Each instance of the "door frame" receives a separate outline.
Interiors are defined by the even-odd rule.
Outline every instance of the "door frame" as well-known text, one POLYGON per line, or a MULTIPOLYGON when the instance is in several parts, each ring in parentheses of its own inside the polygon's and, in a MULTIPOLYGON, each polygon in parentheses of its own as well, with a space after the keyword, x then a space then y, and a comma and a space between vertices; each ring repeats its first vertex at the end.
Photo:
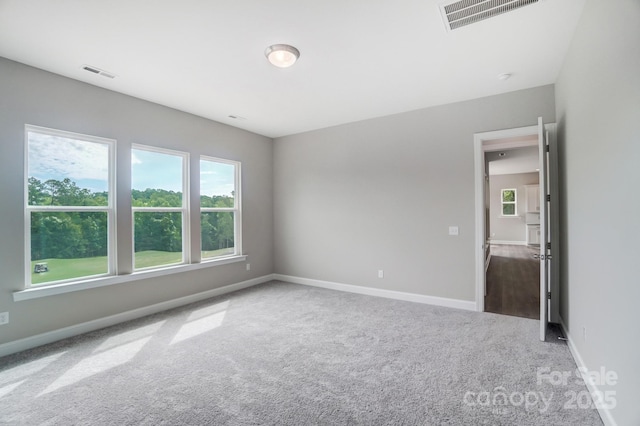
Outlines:
MULTIPOLYGON (((527 146, 517 139, 534 136, 538 137, 538 125, 485 132, 474 134, 475 220, 476 231, 475 235, 476 277, 476 310, 484 313, 484 302, 486 286, 485 261, 486 238, 485 219, 485 150, 483 146, 484 142, 504 139, 508 140, 503 143, 493 145, 491 149, 503 149, 527 146)), ((559 309, 558 296, 558 275, 557 261, 552 271, 555 272, 552 282, 551 290, 554 303, 549 304, 550 308, 549 319, 553 322, 557 322, 558 315, 555 311, 559 309)), ((550 138, 555 138, 555 124, 546 124, 544 129, 550 133, 550 138)), ((551 232, 555 237, 552 245, 557 245, 557 230, 553 224, 554 218, 551 216, 551 232)), ((558 250, 554 250, 554 261, 558 254, 558 250)), ((551 192, 557 196, 557 190, 551 192)), ((557 170, 551 170, 557 174, 557 170)), ((557 208, 555 214, 557 219, 557 208)), ((554 183, 557 185, 557 178, 554 183)))

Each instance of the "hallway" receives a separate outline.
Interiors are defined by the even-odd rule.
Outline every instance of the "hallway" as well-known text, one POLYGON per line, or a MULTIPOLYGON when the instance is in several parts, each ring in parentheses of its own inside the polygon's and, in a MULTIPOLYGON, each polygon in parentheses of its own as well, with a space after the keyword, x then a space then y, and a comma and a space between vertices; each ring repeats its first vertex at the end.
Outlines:
POLYGON ((486 282, 485 311, 502 314, 535 319, 540 319, 540 293, 539 289, 540 273, 539 261, 532 257, 539 252, 539 247, 511 245, 491 245, 491 260, 486 275, 486 282))

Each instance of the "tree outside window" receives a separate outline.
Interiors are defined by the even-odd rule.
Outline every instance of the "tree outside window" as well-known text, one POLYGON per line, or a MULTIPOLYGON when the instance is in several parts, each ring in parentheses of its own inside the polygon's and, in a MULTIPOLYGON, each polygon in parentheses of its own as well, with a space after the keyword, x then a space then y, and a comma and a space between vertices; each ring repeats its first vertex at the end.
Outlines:
POLYGON ((517 201, 516 193, 516 189, 501 189, 501 206, 502 216, 516 216, 517 211, 516 206, 516 199, 517 201))

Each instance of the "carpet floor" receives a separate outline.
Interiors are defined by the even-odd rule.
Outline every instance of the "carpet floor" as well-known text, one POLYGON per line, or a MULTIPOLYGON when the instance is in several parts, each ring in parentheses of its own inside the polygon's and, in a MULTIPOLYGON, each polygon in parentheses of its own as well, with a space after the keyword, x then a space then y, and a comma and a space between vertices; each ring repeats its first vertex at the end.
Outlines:
POLYGON ((308 424, 373 425, 603 425, 596 409, 574 407, 575 396, 588 392, 581 379, 575 375, 576 366, 564 341, 539 342, 538 321, 488 313, 479 313, 321 289, 275 281, 236 292, 0 358, 0 425, 304 425, 308 424), (555 372, 572 372, 562 384, 548 379, 555 372))

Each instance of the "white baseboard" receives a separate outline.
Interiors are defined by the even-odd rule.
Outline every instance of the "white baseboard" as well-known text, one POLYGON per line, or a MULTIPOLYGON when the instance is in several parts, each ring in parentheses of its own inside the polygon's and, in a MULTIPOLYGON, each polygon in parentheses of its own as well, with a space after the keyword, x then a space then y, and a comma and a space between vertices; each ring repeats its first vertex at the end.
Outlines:
POLYGON ((490 240, 490 244, 503 245, 518 245, 525 246, 527 245, 526 241, 518 241, 500 240, 490 240))
POLYGON ((475 301, 469 301, 416 294, 368 287, 345 284, 311 279, 278 274, 274 274, 273 279, 293 283, 347 292, 387 298, 427 304, 472 311, 476 311, 476 305, 475 301))
POLYGON ((0 357, 15 353, 77 335, 89 332, 124 322, 185 305, 235 291, 273 280, 273 274, 264 276, 198 293, 140 308, 78 324, 6 343, 0 345, 0 357))
MULTIPOLYGON (((584 362, 575 344, 571 334, 569 332, 562 318, 560 318, 560 325, 567 339, 568 346, 578 368, 581 368, 587 371, 591 371, 584 362)), ((617 426, 617 424, 613 417, 611 410, 603 407, 597 407, 599 414, 605 426, 617 426)), ((602 395, 597 386, 597 385, 585 379, 585 384, 591 395, 602 395)))

